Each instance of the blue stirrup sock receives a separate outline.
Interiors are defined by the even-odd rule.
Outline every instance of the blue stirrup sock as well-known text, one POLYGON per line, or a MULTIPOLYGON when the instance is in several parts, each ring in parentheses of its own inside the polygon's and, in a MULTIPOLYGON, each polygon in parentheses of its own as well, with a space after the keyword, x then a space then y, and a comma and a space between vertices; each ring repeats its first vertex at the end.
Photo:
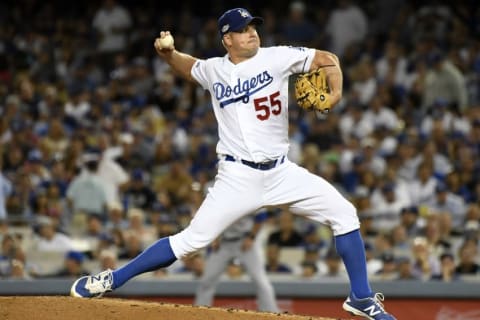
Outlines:
POLYGON ((171 265, 177 259, 172 250, 169 239, 170 238, 166 237, 160 239, 147 248, 143 252, 123 266, 113 271, 113 282, 112 289, 115 289, 121 286, 129 280, 137 275, 147 272, 156 270, 171 265))
POLYGON ((355 296, 360 299, 362 298, 371 297, 373 293, 370 287, 367 274, 365 249, 363 240, 358 229, 346 234, 335 236, 335 243, 337 252, 342 258, 346 268, 350 281, 351 289, 355 296))

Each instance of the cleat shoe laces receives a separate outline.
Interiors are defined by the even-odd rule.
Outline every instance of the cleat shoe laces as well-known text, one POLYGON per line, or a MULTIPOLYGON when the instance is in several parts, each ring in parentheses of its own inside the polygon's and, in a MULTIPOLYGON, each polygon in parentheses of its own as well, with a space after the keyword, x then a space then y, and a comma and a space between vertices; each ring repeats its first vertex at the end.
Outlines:
POLYGON ((361 316, 367 319, 374 320, 395 320, 397 319, 385 311, 383 303, 384 299, 384 295, 381 293, 375 293, 372 297, 368 297, 363 299, 357 299, 352 292, 346 300, 343 305, 343 309, 352 314, 357 316, 361 316))

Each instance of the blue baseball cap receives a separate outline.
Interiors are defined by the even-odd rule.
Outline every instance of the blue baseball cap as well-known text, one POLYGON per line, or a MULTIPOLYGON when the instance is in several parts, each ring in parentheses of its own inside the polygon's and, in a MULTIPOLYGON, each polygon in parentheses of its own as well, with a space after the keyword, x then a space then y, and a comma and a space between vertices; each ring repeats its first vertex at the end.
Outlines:
POLYGON ((66 259, 73 260, 80 264, 83 263, 83 262, 85 258, 84 254, 82 252, 74 251, 68 251, 66 255, 66 259))
POLYGON ((236 9, 231 9, 225 12, 218 20, 218 26, 221 37, 222 36, 229 32, 239 31, 246 27, 248 24, 252 23, 257 25, 261 25, 263 23, 263 19, 260 17, 255 17, 250 14, 246 9, 242 8, 234 8, 236 9))

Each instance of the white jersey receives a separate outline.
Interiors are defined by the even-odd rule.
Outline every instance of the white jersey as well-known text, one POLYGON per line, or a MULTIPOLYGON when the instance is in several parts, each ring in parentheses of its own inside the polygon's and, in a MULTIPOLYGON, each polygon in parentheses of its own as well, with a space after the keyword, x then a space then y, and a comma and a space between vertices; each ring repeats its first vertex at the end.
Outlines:
POLYGON ((314 49, 295 47, 278 46, 266 48, 260 48, 254 57, 234 65, 227 56, 196 61, 191 72, 194 79, 205 89, 210 91, 215 115, 218 122, 219 141, 217 145, 217 154, 229 154, 234 157, 256 162, 262 162, 274 159, 287 154, 289 145, 288 140, 288 77, 293 74, 309 71, 315 53, 314 49))

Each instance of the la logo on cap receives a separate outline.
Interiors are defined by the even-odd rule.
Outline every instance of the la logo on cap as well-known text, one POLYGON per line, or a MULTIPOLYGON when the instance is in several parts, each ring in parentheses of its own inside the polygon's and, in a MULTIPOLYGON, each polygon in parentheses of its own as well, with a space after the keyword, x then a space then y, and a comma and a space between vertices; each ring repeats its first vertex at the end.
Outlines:
POLYGON ((245 18, 249 17, 249 13, 244 10, 240 9, 241 10, 238 10, 240 14, 243 18, 245 18))
POLYGON ((221 33, 226 33, 229 29, 230 28, 229 24, 227 24, 223 26, 221 31, 223 32, 221 33))

